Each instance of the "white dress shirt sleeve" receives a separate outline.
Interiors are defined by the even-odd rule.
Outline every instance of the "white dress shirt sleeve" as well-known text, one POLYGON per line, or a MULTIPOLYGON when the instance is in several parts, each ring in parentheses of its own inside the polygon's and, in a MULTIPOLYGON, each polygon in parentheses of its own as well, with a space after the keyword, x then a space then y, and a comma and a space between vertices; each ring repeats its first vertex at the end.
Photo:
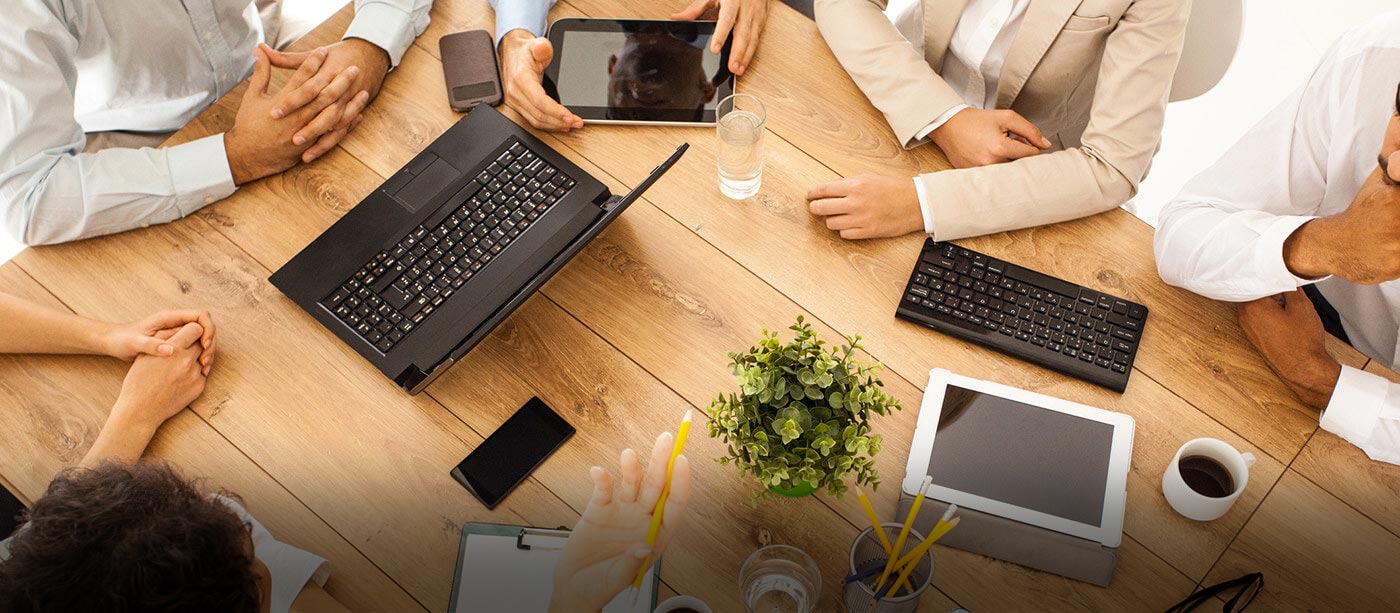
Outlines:
POLYGON ((490 0, 495 12, 495 37, 498 45, 502 37, 508 32, 519 29, 525 30, 538 37, 543 36, 546 30, 548 12, 555 3, 555 0, 490 0))
POLYGON ((1320 425, 1323 429, 1335 434, 1361 449, 1373 460, 1400 465, 1400 387, 1379 376, 1349 367, 1343 366, 1333 394, 1321 417, 1320 425))
POLYGON ((1345 93, 1355 89, 1360 72, 1356 56, 1341 59, 1329 54, 1307 83, 1244 135, 1219 161, 1189 182, 1180 194, 1164 208, 1154 241, 1158 270, 1166 282, 1218 300, 1246 301, 1289 291, 1318 279, 1303 279, 1291 273, 1283 261, 1283 243, 1296 229, 1317 216, 1326 192, 1326 172, 1337 104, 1345 104, 1345 93))
POLYGON ((110 149, 94 153, 82 153, 87 139, 74 117, 77 41, 62 19, 44 3, 22 2, 10 4, 6 18, 0 20, 0 109, 0 180, 0 201, 5 229, 16 239, 30 245, 70 241, 178 219, 235 191, 221 134, 166 149, 110 149))
POLYGON ((432 0, 355 0, 355 17, 342 38, 360 38, 378 46, 389 54, 391 67, 396 67, 413 41, 424 32, 430 21, 429 13, 432 6, 432 0))

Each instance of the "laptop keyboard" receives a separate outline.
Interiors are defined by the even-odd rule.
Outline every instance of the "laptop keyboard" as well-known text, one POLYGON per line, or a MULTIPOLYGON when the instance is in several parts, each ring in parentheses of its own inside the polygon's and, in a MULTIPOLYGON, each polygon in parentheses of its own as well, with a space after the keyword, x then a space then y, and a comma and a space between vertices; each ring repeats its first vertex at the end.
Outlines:
POLYGON ((449 201, 390 248, 378 253, 320 304, 378 350, 387 353, 465 283, 478 273, 572 188, 577 183, 516 140, 466 186, 456 201, 449 201))
POLYGON ((900 317, 1120 392, 1126 387, 1148 312, 1146 307, 948 243, 941 243, 928 239, 909 281, 898 311, 900 317))

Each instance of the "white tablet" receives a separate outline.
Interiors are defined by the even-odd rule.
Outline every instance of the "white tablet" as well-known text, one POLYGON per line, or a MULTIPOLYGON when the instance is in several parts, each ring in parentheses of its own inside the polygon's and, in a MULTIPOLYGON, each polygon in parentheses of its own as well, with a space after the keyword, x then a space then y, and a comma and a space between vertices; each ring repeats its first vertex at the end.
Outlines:
POLYGON ((904 493, 916 494, 926 474, 933 480, 928 495, 934 499, 1094 541, 1108 547, 1120 546, 1126 501, 1126 481, 1130 467, 1134 425, 1132 417, 1006 386, 956 375, 940 368, 930 372, 903 486, 904 493))

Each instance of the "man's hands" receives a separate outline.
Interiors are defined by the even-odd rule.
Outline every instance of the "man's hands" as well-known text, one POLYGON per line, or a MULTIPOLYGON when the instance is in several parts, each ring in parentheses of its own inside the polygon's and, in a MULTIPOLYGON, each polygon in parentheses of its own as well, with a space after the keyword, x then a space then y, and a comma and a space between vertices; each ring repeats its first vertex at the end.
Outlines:
POLYGON ((351 38, 308 52, 291 53, 265 48, 272 66, 278 68, 304 71, 308 60, 319 51, 325 51, 319 64, 308 72, 319 78, 308 78, 297 88, 284 87, 276 96, 277 102, 270 114, 272 118, 281 118, 316 100, 331 78, 353 67, 360 71, 341 101, 348 103, 349 97, 367 91, 369 100, 373 100, 379 92, 390 67, 390 59, 388 53, 374 44, 361 39, 351 38))
POLYGON ((216 333, 210 314, 203 310, 170 310, 156 313, 141 320, 124 324, 108 324, 99 335, 99 344, 102 353, 129 362, 141 355, 169 356, 177 352, 174 343, 169 339, 170 333, 192 322, 198 323, 203 330, 199 338, 200 349, 199 362, 203 374, 207 376, 211 368, 215 352, 216 333))
POLYGON ((1341 371, 1340 364, 1326 351, 1324 327, 1311 301, 1301 288, 1291 292, 1239 304, 1238 311, 1240 323, 1247 337, 1289 388, 1305 403, 1321 410, 1327 406, 1341 371))
POLYGON ((358 66, 351 66, 335 74, 320 69, 328 60, 328 48, 318 49, 304 56, 297 71, 279 93, 290 96, 299 90, 314 88, 319 92, 308 102, 288 112, 280 119, 273 118, 273 111, 282 101, 270 91, 271 67, 270 48, 261 45, 254 50, 255 59, 254 71, 237 113, 234 125, 225 135, 225 147, 234 182, 239 185, 286 170, 299 162, 309 162, 334 147, 358 121, 369 100, 369 92, 353 88, 363 72, 358 66))
POLYGON ((1348 209, 1338 214, 1309 221, 1293 232, 1284 243, 1284 260, 1290 271, 1303 278, 1316 278, 1335 275, 1357 284, 1376 284, 1400 278, 1400 187, 1388 185, 1383 180, 1378 168, 1366 182, 1348 209))
POLYGON ((806 196, 812 214, 825 217, 827 228, 839 232, 843 239, 862 239, 898 236, 925 230, 917 192, 912 179, 870 175, 861 175, 820 185, 810 189, 806 196))
POLYGON ((768 12, 768 0, 695 0, 683 10, 672 15, 670 19, 691 21, 703 18, 708 14, 712 16, 717 10, 717 21, 715 33, 710 46, 710 53, 718 54, 731 33, 734 39, 730 55, 729 70, 736 75, 742 75, 751 61, 758 45, 768 12))
POLYGON ((500 39, 499 54, 505 103, 520 113, 534 128, 555 131, 566 131, 583 127, 583 120, 550 97, 542 86, 543 73, 550 63, 553 55, 552 44, 545 38, 537 37, 525 30, 517 29, 509 32, 500 39))
POLYGON ((629 448, 621 454, 622 482, 615 487, 613 476, 600 466, 591 468, 594 490, 592 499, 569 538, 555 569, 550 611, 599 611, 631 584, 648 555, 659 560, 684 512, 690 496, 690 471, 685 455, 677 457, 672 469, 671 486, 663 516, 662 528, 654 548, 647 548, 646 539, 653 510, 666 482, 666 472, 674 441, 671 433, 663 433, 656 441, 645 475, 635 452, 629 448))
POLYGON ((969 108, 956 113, 941 126, 930 133, 930 137, 941 149, 955 168, 969 168, 1006 162, 1038 154, 1052 145, 1036 126, 1014 111, 1010 110, 985 110, 969 108))

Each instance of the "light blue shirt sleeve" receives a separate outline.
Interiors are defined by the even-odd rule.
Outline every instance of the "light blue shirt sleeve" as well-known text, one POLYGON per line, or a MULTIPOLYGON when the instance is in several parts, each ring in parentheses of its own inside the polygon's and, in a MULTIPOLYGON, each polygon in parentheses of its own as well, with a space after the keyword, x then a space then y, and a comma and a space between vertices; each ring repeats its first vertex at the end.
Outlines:
POLYGON ((528 31, 536 36, 543 36, 546 30, 548 10, 555 4, 555 0, 489 0, 496 13, 496 25, 495 29, 497 46, 505 34, 513 30, 520 29, 528 31))

